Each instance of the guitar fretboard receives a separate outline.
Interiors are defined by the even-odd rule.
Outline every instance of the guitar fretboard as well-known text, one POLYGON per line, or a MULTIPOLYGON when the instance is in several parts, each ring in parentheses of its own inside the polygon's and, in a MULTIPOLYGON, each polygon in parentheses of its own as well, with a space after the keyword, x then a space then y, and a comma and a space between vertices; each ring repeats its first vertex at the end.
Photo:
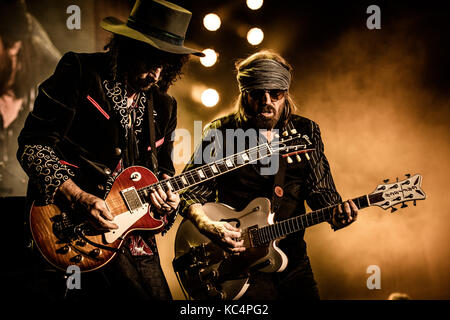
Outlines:
POLYGON ((137 190, 139 195, 143 200, 147 198, 148 193, 160 187, 165 191, 170 189, 175 192, 178 192, 216 177, 218 176, 259 160, 272 155, 272 151, 267 142, 266 143, 232 155, 209 164, 203 165, 171 178, 159 181, 158 182, 143 188, 137 190))
MULTIPOLYGON (((312 226, 332 219, 333 211, 338 205, 328 207, 324 208, 278 222, 262 227, 257 230, 258 243, 265 244, 289 234, 294 233, 312 226)), ((359 209, 367 208, 371 203, 380 201, 381 193, 366 195, 353 199, 352 200, 359 209)))

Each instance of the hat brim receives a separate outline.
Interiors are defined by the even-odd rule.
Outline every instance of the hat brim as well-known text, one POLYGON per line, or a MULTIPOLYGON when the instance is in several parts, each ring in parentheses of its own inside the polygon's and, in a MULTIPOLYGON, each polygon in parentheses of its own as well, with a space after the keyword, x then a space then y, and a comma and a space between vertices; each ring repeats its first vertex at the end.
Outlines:
POLYGON ((130 38, 146 43, 160 50, 171 53, 178 54, 192 54, 197 56, 204 57, 204 53, 201 52, 194 49, 189 48, 172 44, 151 36, 142 33, 129 27, 122 21, 114 17, 106 17, 101 21, 100 26, 107 31, 130 38))

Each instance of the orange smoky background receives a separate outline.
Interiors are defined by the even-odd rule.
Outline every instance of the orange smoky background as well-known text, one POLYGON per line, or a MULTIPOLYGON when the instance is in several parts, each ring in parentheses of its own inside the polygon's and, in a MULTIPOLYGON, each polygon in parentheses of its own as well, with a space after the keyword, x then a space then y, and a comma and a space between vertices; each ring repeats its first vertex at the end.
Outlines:
MULTIPOLYGON (((448 160, 450 155, 448 122, 449 112, 448 78, 440 76, 448 64, 447 57, 440 51, 444 45, 438 40, 441 30, 430 20, 439 19, 434 12, 380 6, 383 17, 382 30, 368 30, 365 25, 364 5, 360 5, 357 17, 338 16, 346 7, 333 11, 337 16, 336 21, 325 21, 332 13, 308 8, 320 22, 305 24, 286 14, 285 18, 293 19, 271 21, 271 28, 276 35, 268 39, 261 48, 273 49, 287 58, 294 68, 294 79, 290 91, 299 107, 297 113, 312 119, 320 125, 327 155, 337 188, 344 200, 371 193, 385 179, 404 179, 406 174, 421 174, 427 199, 392 213, 377 207, 371 207, 360 211, 358 221, 347 228, 334 232, 326 223, 307 229, 305 237, 312 266, 323 299, 387 299, 394 292, 406 293, 412 299, 450 299, 449 204, 446 195, 446 186, 449 176, 448 160), (373 274, 366 268, 378 265, 380 273, 380 288, 370 290, 367 286, 368 278, 373 274), (316 44, 310 39, 319 34, 323 42, 316 44), (345 25, 330 32, 340 22, 345 25)), ((179 126, 192 129, 192 120, 210 121, 231 111, 231 101, 200 116, 185 108, 179 126), (183 115, 194 114, 192 119, 183 115)), ((232 62, 253 52, 249 51, 239 55, 230 55, 227 78, 234 86, 228 86, 234 98, 238 94, 232 62)), ((187 83, 182 81, 174 87, 174 92, 187 83)), ((174 236, 174 229, 167 237, 174 236)))
MULTIPOLYGON (((293 67, 293 80, 290 92, 298 106, 297 113, 319 123, 335 183, 343 199, 354 198, 371 192, 386 179, 404 179, 404 174, 421 174, 427 199, 392 213, 377 207, 361 210, 357 221, 348 227, 335 232, 325 223, 308 229, 305 235, 312 266, 322 299, 387 299, 392 292, 406 293, 413 299, 450 299, 449 202, 446 189, 449 177, 449 84, 448 11, 438 2, 428 1, 419 5, 406 1, 377 1, 381 11, 381 29, 370 30, 366 26, 368 1, 304 1, 285 1, 265 0, 262 8, 256 11, 249 10, 243 1, 172 0, 193 13, 187 37, 191 42, 185 44, 198 48, 214 48, 219 54, 217 63, 211 68, 202 67, 197 58, 191 59, 182 78, 168 91, 178 100, 178 127, 191 133, 189 154, 194 148, 194 121, 201 121, 203 125, 216 118, 232 111, 232 105, 238 94, 234 62, 262 49, 272 49, 284 56, 293 67), (216 107, 206 108, 193 97, 195 90, 211 87, 219 91, 220 99, 216 107), (206 31, 202 24, 203 16, 213 11, 222 17, 222 27, 216 32, 206 31), (264 41, 258 46, 250 46, 244 36, 247 29, 258 25, 264 32, 264 41), (367 286, 368 266, 379 266, 381 288, 370 290, 367 286)), ((63 53, 67 51, 88 52, 101 50, 110 35, 99 27, 100 19, 110 15, 126 19, 134 0, 76 0, 29 0, 28 9, 40 22, 57 48, 63 53), (77 4, 81 9, 81 30, 68 30, 66 7, 77 4)), ((157 236, 162 265, 175 299, 185 299, 170 265, 174 255, 174 239, 181 216, 165 237, 157 236)), ((176 163, 177 174, 182 171, 184 163, 176 163)))

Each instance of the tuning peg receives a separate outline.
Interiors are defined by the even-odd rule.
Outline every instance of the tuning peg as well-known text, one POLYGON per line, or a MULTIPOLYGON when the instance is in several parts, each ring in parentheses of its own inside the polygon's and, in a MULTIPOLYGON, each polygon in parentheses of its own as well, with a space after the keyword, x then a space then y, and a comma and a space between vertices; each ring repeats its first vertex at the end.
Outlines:
POLYGON ((383 180, 384 183, 388 183, 389 181, 389 179, 387 179, 383 180))
POLYGON ((310 160, 310 158, 308 154, 309 153, 305 153, 305 156, 308 161, 310 160))
POLYGON ((278 139, 280 138, 280 136, 277 132, 277 134, 275 134, 275 138, 278 139))
POLYGON ((405 176, 409 179, 411 176, 411 174, 407 173, 409 174, 405 174, 405 176))
POLYGON ((291 157, 289 156, 287 157, 287 161, 289 164, 293 163, 293 161, 291 157))
POLYGON ((398 210, 397 208, 393 207, 392 206, 391 213, 393 213, 398 210))
POLYGON ((301 158, 297 153, 296 158, 297 162, 301 162, 301 158))
POLYGON ((291 131, 290 129, 291 133, 292 134, 296 134, 297 132, 295 128, 294 127, 291 131))
POLYGON ((416 206, 416 200, 414 200, 413 203, 414 206, 416 206))
POLYGON ((403 208, 408 207, 406 203, 403 202, 401 208, 403 208))
POLYGON ((285 136, 288 136, 288 131, 287 130, 282 133, 284 137, 285 136))

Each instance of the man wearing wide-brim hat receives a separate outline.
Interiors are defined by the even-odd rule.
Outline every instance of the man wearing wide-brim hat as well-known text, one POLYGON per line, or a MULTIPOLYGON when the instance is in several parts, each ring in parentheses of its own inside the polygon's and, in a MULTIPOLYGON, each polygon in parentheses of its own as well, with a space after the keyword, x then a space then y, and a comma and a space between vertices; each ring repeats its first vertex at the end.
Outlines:
MULTIPOLYGON (((102 27, 114 35, 106 46, 107 52, 89 54, 69 52, 62 57, 53 75, 40 86, 33 111, 28 117, 19 138, 18 160, 30 178, 28 189, 29 200, 42 205, 57 204, 62 198, 73 207, 84 209, 75 213, 85 216, 96 229, 115 230, 118 226, 104 200, 113 185, 115 177, 128 166, 143 166, 149 168, 160 180, 174 175, 175 171, 171 158, 173 146, 173 133, 177 124, 177 104, 174 98, 167 94, 168 87, 180 76, 182 66, 186 63, 190 54, 202 56, 201 52, 184 46, 185 36, 191 16, 190 12, 170 2, 159 0, 137 0, 126 23, 110 16, 101 22, 102 27)), ((161 269, 154 239, 149 231, 135 231, 126 236, 119 252, 111 262, 92 272, 83 273, 83 287, 79 290, 69 290, 68 295, 86 296, 111 295, 149 299, 172 299, 161 269)), ((150 204, 154 213, 162 217, 165 232, 171 226, 177 214, 179 199, 178 194, 169 190, 157 189, 140 196, 150 204)), ((80 248, 81 261, 96 258, 85 256, 80 248)))

